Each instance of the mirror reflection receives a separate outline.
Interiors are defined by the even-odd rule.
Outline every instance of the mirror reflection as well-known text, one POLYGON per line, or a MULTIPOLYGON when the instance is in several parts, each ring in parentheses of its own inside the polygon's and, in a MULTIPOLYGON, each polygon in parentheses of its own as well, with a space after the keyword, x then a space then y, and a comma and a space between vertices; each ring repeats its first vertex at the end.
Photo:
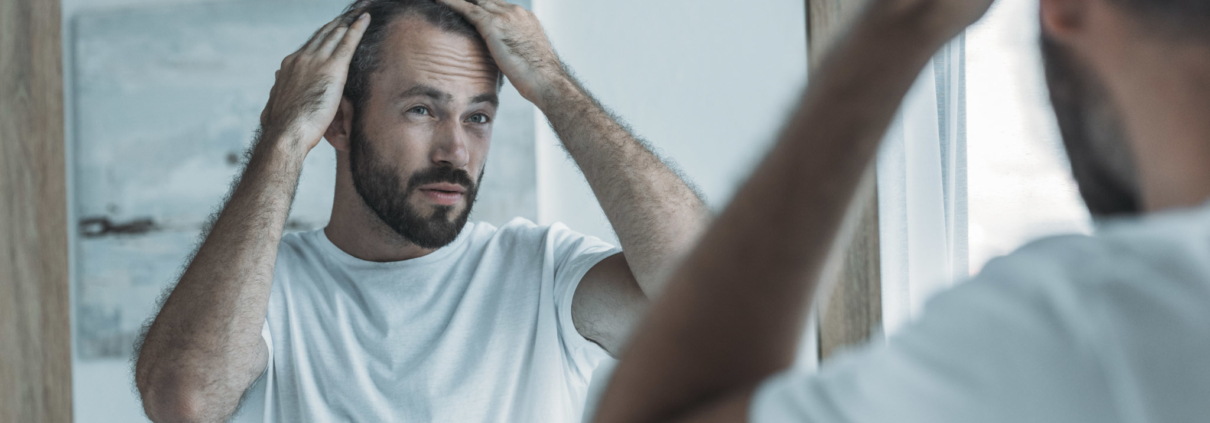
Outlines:
POLYGON ((65 2, 71 128, 76 302, 74 335, 77 421, 256 419, 268 413, 279 420, 579 421, 598 367, 608 367, 660 285, 658 275, 679 257, 756 163, 805 81, 807 61, 804 3, 784 0, 761 5, 624 2, 487 2, 493 21, 467 19, 466 11, 431 1, 321 2, 65 2), (480 34, 482 25, 505 25, 500 33, 480 34))

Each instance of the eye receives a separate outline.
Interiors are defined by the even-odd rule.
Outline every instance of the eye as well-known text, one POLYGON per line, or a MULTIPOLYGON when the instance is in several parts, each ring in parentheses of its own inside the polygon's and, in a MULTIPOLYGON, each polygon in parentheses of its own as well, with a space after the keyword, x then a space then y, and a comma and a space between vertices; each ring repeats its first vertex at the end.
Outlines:
POLYGON ((413 113, 421 115, 429 115, 430 113, 428 108, 424 106, 417 106, 408 110, 408 113, 413 113))
POLYGON ((483 124, 487 123, 491 120, 488 116, 482 113, 477 113, 479 114, 472 115, 468 120, 470 123, 483 124))

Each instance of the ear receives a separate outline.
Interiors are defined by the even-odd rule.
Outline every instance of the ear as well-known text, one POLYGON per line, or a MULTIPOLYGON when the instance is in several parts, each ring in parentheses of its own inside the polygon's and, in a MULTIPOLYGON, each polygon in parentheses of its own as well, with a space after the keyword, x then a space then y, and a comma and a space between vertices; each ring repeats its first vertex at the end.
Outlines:
POLYGON ((323 137, 338 151, 347 153, 349 150, 351 133, 353 122, 353 108, 351 102, 346 98, 342 98, 334 118, 323 137))
POLYGON ((1086 25, 1091 7, 1090 2, 1100 0, 1040 0, 1041 29, 1044 34, 1061 43, 1065 44, 1070 42, 1086 30, 1086 25))

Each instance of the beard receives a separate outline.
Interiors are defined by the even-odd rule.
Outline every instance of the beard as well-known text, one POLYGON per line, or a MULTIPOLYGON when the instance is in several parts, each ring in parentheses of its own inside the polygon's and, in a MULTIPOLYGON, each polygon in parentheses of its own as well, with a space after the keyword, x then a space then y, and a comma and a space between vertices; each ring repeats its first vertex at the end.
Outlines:
POLYGON ((1133 155, 1108 90, 1080 59, 1065 47, 1043 35, 1041 47, 1047 82, 1062 137, 1080 193, 1094 218, 1135 215, 1141 213, 1141 197, 1133 155))
POLYGON ((355 189, 365 203, 380 220, 405 240, 422 248, 435 249, 443 247, 453 242, 464 228, 476 198, 478 185, 484 174, 480 171, 479 181, 473 181, 467 171, 444 166, 433 167, 416 172, 409 177, 405 185, 402 181, 401 172, 374 152, 372 145, 360 127, 360 122, 354 121, 350 137, 350 168, 355 189), (463 197, 466 202, 464 209, 456 215, 452 215, 457 206, 435 205, 430 216, 426 217, 422 210, 412 205, 409 201, 413 195, 421 194, 418 188, 423 185, 443 182, 461 185, 465 190, 463 197))

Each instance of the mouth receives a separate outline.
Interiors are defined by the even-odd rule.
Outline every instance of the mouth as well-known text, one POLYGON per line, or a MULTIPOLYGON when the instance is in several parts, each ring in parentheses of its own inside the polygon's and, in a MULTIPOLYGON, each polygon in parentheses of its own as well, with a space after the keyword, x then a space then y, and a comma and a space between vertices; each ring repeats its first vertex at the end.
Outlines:
POLYGON ((449 183, 438 183, 436 184, 429 184, 421 186, 418 189, 428 200, 438 205, 447 206, 452 206, 461 202, 467 190, 461 185, 449 183))

